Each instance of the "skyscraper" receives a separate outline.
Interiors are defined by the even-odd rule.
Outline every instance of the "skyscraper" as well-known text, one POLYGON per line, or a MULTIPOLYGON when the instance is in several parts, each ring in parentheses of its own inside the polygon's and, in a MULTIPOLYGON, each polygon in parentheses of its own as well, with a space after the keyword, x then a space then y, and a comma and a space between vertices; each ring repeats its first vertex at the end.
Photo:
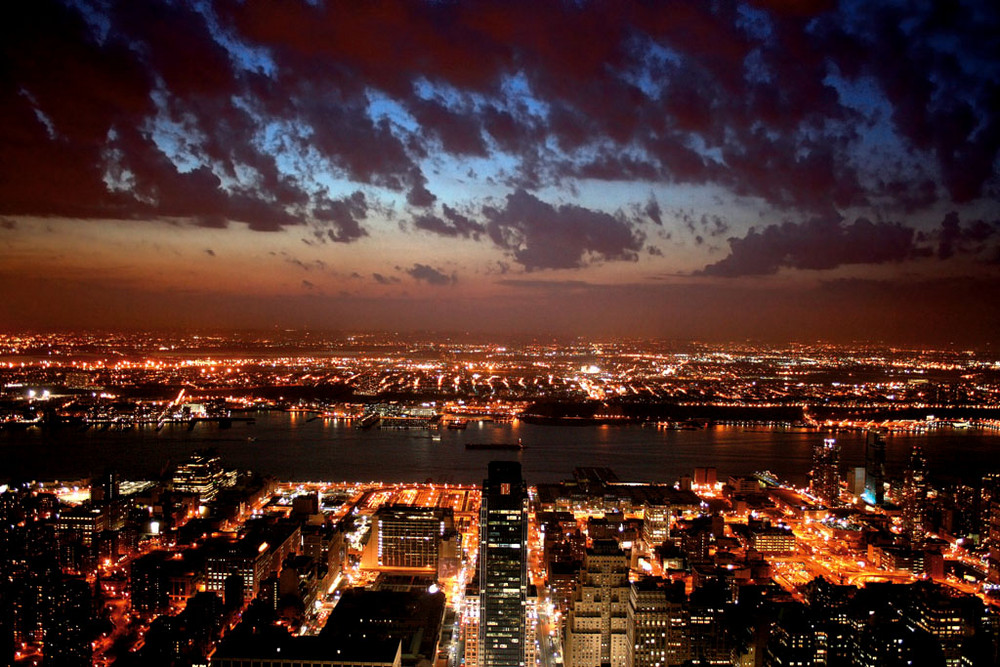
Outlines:
POLYGON ((927 468, 920 444, 915 442, 912 447, 909 463, 904 473, 904 483, 902 493, 902 520, 904 533, 912 542, 921 543, 926 536, 925 525, 925 516, 928 490, 927 485, 927 468))
POLYGON ((480 524, 479 575, 481 600, 480 604, 479 651, 481 667, 523 667, 525 663, 525 624, 527 585, 527 520, 528 506, 527 487, 522 477, 520 462, 494 461, 489 464, 487 478, 483 482, 480 524))
POLYGON ((839 472, 840 458, 840 447, 834 438, 826 438, 820 443, 814 444, 812 450, 812 468, 810 472, 810 491, 817 497, 828 503, 836 503, 840 495, 840 476, 839 472))
POLYGON ((868 431, 866 436, 865 457, 865 489, 863 497, 867 503, 874 505, 884 505, 884 491, 886 448, 886 443, 883 434, 877 431, 868 431))

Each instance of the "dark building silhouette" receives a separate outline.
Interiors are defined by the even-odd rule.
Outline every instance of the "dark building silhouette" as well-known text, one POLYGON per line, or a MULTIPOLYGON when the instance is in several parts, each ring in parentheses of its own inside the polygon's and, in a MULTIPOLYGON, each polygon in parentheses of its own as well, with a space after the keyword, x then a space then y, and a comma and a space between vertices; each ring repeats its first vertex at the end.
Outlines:
POLYGON ((348 646, 374 640, 385 646, 401 646, 401 664, 412 666, 431 664, 436 658, 440 644, 445 612, 445 596, 444 592, 373 590, 354 588, 346 591, 329 618, 319 638, 335 645, 348 646))
POLYGON ((167 583, 165 575, 165 562, 170 554, 164 551, 155 551, 135 559, 131 565, 130 588, 130 598, 133 611, 140 613, 160 613, 166 611, 168 604, 168 596, 167 583))
POLYGON ((317 636, 291 636, 286 630, 271 626, 255 632, 239 626, 236 631, 228 634, 212 658, 212 667, 243 667, 248 664, 257 667, 285 667, 290 664, 306 667, 355 667, 359 665, 366 667, 401 667, 401 642, 397 639, 353 639, 340 642, 317 636))
POLYGON ((44 646, 45 664, 63 667, 90 667, 92 659, 92 638, 90 629, 93 612, 93 603, 90 587, 84 578, 65 578, 50 591, 48 601, 51 606, 47 614, 44 646))
POLYGON ((481 598, 479 637, 480 663, 482 667, 517 667, 525 664, 525 624, 527 584, 527 521, 528 499, 526 485, 522 477, 520 462, 495 461, 489 464, 487 479, 483 481, 480 527, 479 574, 481 598))
POLYGON ((92 480, 91 485, 91 498, 92 502, 99 503, 103 502, 108 503, 118 500, 120 497, 120 486, 121 480, 119 474, 113 470, 107 470, 99 477, 92 480))
POLYGON ((886 442, 882 433, 875 431, 868 431, 866 436, 865 457, 865 490, 863 497, 869 504, 880 505, 884 504, 885 463, 886 459, 886 442))
POLYGON ((828 635, 823 623, 818 622, 804 604, 792 603, 782 609, 778 621, 771 630, 771 635, 766 648, 766 664, 771 667, 828 665, 828 635))

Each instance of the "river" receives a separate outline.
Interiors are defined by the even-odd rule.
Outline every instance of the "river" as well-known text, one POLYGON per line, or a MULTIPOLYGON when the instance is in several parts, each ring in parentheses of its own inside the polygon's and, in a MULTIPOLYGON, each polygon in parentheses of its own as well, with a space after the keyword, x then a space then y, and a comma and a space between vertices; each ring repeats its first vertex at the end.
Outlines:
MULTIPOLYGON (((810 464, 810 446, 829 432, 759 427, 716 426, 698 430, 667 430, 636 425, 608 426, 545 426, 516 422, 503 424, 471 423, 466 430, 358 430, 346 421, 316 419, 300 413, 256 411, 256 424, 237 423, 227 430, 212 424, 198 424, 192 431, 183 426, 168 426, 159 431, 149 427, 126 430, 34 429, 0 432, 0 478, 27 479, 75 479, 116 468, 128 479, 153 478, 197 448, 216 448, 227 465, 271 474, 283 480, 481 482, 489 460, 520 459, 528 483, 559 481, 570 477, 575 466, 608 466, 623 480, 674 481, 697 466, 716 466, 720 478, 767 469, 792 482, 804 483, 810 464), (464 443, 514 443, 520 439, 525 447, 521 451, 467 450, 464 443)), ((921 443, 933 477, 974 481, 986 472, 1000 470, 1000 435, 995 431, 944 428, 923 434, 897 434, 888 437, 887 460, 890 477, 903 469, 913 443, 921 443)), ((842 472, 864 463, 864 434, 842 431, 834 435, 842 446, 842 472)))

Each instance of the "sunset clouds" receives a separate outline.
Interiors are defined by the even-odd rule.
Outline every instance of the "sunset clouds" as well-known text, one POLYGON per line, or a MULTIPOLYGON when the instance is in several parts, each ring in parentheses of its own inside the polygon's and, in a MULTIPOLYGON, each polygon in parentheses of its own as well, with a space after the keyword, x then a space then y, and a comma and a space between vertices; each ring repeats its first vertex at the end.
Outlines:
MULTIPOLYGON (((306 2, 37 0, 0 9, 0 245, 14 268, 60 244, 26 233, 50 220, 90 226, 87 238, 98 245, 108 220, 129 222, 139 237, 153 225, 172 225, 180 237, 214 229, 242 253, 278 251, 319 269, 293 279, 290 262, 263 267, 292 294, 344 299, 434 298, 446 286, 451 300, 502 296, 510 291, 499 282, 520 274, 588 284, 698 286, 698 296, 743 277, 798 276, 797 280, 974 280, 996 285, 1000 252, 1000 11, 993 2, 537 2, 306 2)), ((221 271, 239 272, 223 241, 198 251, 221 271)), ((790 287, 775 282, 754 292, 763 301, 790 287)), ((148 278, 159 289, 170 289, 169 273, 148 278)), ((0 279, 15 285, 12 267, 0 279)))

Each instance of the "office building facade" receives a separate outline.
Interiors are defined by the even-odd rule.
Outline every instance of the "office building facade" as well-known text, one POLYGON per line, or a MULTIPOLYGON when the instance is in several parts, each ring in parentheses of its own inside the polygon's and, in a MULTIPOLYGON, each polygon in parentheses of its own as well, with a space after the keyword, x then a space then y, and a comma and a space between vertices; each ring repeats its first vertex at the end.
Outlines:
POLYGON ((418 569, 433 572, 437 571, 445 540, 455 534, 453 513, 450 508, 429 508, 406 506, 387 506, 379 509, 373 517, 371 542, 365 552, 365 565, 370 567, 400 569, 418 569))
POLYGON ((652 579, 644 579, 631 584, 627 614, 627 664, 633 667, 661 667, 683 663, 688 657, 686 638, 688 611, 683 583, 652 579))
POLYGON ((580 667, 599 667, 604 664, 613 667, 626 667, 628 663, 627 619, 630 593, 629 574, 629 555, 621 549, 615 540, 595 540, 593 547, 587 551, 586 558, 571 605, 566 634, 565 651, 567 663, 580 667))
POLYGON ((922 453, 922 449, 919 443, 914 443, 912 447, 909 462, 904 473, 904 480, 901 499, 903 532, 912 543, 918 544, 923 542, 926 537, 925 522, 925 516, 927 507, 928 485, 927 479, 928 475, 926 461, 922 453))
POLYGON ((522 477, 520 462, 495 461, 489 464, 488 475, 483 484, 480 517, 479 579, 480 583, 480 621, 478 646, 481 667, 524 667, 525 663, 527 592, 527 560, 528 498, 526 485, 522 477))
POLYGON ((192 454, 188 460, 178 465, 175 469, 172 480, 174 490, 182 492, 198 494, 201 501, 206 503, 214 499, 220 490, 227 486, 231 486, 235 481, 235 471, 227 471, 223 469, 221 459, 218 455, 210 451, 206 452, 199 451, 192 454))

